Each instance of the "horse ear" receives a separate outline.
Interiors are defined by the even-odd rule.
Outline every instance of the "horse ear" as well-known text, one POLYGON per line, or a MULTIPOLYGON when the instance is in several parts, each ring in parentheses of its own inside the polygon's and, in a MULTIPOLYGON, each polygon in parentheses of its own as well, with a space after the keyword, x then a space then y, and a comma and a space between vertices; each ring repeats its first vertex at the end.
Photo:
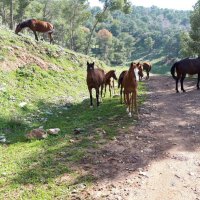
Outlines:
POLYGON ((94 65, 94 61, 92 64, 94 65))
POLYGON ((89 62, 87 60, 87 65, 89 65, 89 62))

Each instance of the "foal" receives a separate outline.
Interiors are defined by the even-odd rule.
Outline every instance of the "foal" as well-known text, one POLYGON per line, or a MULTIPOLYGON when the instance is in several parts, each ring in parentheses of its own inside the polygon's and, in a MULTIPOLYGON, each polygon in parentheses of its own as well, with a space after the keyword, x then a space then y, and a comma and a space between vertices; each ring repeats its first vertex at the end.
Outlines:
POLYGON ((124 99, 125 103, 128 107, 127 110, 129 114, 130 118, 132 116, 133 110, 133 103, 134 105, 135 111, 138 118, 137 98, 137 78, 138 70, 137 65, 132 62, 129 69, 124 75, 123 82, 122 82, 124 89, 124 99))
POLYGON ((105 74, 104 82, 105 86, 105 90, 104 97, 105 97, 107 84, 109 86, 110 98, 111 96, 111 88, 114 90, 114 80, 117 80, 116 73, 115 75, 115 70, 111 70, 105 74), (113 78, 114 79, 112 83, 113 83, 113 86, 111 83, 111 78, 113 78))
POLYGON ((87 62, 87 84, 90 95, 90 106, 93 107, 92 94, 92 89, 94 88, 96 91, 96 96, 97 106, 99 106, 99 92, 101 86, 101 98, 102 96, 103 91, 104 79, 105 75, 104 70, 97 68, 94 69, 94 62, 90 64, 90 63, 87 62))
POLYGON ((50 39, 50 43, 53 42, 53 39, 51 34, 54 32, 54 27, 51 23, 47 22, 34 19, 31 19, 24 21, 18 24, 15 30, 15 33, 18 34, 22 29, 27 27, 31 29, 33 32, 35 36, 35 38, 38 42, 38 37, 36 33, 37 32, 48 33, 49 39, 50 39))

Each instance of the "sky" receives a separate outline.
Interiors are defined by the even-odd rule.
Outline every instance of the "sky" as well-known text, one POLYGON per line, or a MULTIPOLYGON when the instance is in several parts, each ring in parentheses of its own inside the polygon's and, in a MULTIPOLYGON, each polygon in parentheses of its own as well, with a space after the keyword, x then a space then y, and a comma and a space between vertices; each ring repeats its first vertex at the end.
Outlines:
MULTIPOLYGON (((193 5, 198 1, 196 0, 129 0, 131 1, 133 5, 139 6, 150 7, 153 5, 162 8, 167 8, 181 10, 191 10, 193 9, 193 5)), ((97 0, 89 0, 91 6, 101 6, 100 2, 97 0)))

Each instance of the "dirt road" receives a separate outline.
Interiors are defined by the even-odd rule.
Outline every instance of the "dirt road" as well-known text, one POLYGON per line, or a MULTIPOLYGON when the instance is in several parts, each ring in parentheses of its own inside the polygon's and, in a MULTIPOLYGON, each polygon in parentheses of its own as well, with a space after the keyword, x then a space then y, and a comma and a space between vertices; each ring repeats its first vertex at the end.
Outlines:
POLYGON ((146 83, 148 88, 148 98, 146 102, 140 110, 140 120, 136 127, 130 127, 129 130, 120 130, 122 134, 113 141, 103 147, 97 152, 92 153, 90 158, 85 161, 84 168, 88 173, 93 175, 96 179, 96 184, 87 191, 82 192, 84 199, 109 200, 189 200, 200 200, 200 91, 196 91, 196 81, 185 81, 185 85, 186 93, 175 94, 175 84, 171 77, 154 76, 146 83))

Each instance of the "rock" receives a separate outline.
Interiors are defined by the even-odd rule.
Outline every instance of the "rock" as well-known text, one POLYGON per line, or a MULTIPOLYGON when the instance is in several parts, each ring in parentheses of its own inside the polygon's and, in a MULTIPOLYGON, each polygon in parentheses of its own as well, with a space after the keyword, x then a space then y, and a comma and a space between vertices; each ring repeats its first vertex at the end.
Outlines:
POLYGON ((0 138, 0 143, 6 143, 6 137, 3 135, 1 135, 0 138))
POLYGON ((46 136, 48 136, 46 131, 44 129, 38 128, 39 129, 34 129, 27 134, 26 137, 28 139, 44 139, 48 137, 46 136))
POLYGON ((27 105, 27 102, 21 102, 20 104, 19 102, 19 107, 23 108, 24 107, 27 105))
POLYGON ((53 135, 59 135, 57 134, 61 131, 60 130, 59 128, 51 128, 53 129, 48 129, 47 132, 48 134, 53 135))

